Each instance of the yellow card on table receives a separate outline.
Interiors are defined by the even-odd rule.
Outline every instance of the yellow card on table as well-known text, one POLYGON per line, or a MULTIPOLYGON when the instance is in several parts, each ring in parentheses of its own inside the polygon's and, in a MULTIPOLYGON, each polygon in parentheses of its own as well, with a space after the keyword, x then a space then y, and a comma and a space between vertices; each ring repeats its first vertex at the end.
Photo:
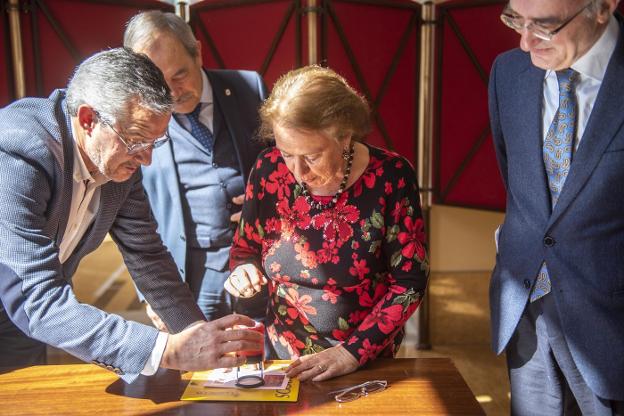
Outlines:
MULTIPOLYGON (((222 379, 223 370, 220 369, 205 371, 195 372, 183 393, 181 400, 194 401, 264 401, 287 402, 296 402, 298 398, 299 386, 299 379, 288 379, 287 384, 278 388, 248 388, 214 387, 221 382, 225 385, 230 383, 226 383, 224 375, 222 379)), ((267 375, 275 377, 278 374, 284 374, 283 370, 290 364, 291 360, 274 360, 265 362, 264 374, 266 379, 267 375)))

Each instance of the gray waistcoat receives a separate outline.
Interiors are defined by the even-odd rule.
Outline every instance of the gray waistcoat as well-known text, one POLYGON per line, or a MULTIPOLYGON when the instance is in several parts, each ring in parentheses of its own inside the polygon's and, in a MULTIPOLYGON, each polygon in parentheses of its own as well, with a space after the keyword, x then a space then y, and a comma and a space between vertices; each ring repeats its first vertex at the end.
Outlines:
POLYGON ((231 244, 234 229, 229 218, 238 208, 231 203, 231 198, 244 193, 244 182, 240 172, 239 164, 229 131, 224 124, 224 120, 220 110, 214 106, 214 129, 216 133, 214 148, 212 154, 185 130, 178 140, 173 140, 173 152, 179 175, 182 195, 182 207, 186 225, 187 241, 190 247, 199 248, 210 248, 225 247, 231 244))

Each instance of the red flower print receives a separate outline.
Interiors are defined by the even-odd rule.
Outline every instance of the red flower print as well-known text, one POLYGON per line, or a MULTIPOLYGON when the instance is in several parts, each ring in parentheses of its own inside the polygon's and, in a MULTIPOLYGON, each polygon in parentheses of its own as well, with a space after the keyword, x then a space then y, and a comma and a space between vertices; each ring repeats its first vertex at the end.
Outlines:
POLYGON ((249 241, 252 241, 258 244, 262 243, 262 239, 259 234, 255 232, 255 228, 251 225, 249 223, 245 223, 244 225, 245 239, 249 241))
POLYGON ((358 348, 358 354, 360 354, 359 364, 363 365, 368 361, 375 358, 379 353, 382 350, 383 346, 374 344, 371 344, 370 340, 367 337, 362 344, 362 348, 358 348))
POLYGON ((374 172, 365 172, 362 176, 363 183, 364 183, 367 188, 371 189, 375 186, 376 178, 374 172))
POLYGON ((321 249, 317 251, 317 260, 319 264, 327 263, 331 261, 332 263, 337 264, 339 261, 338 252, 338 248, 335 241, 328 242, 324 241, 321 249))
POLYGON ((359 341, 359 337, 355 336, 353 336, 349 339, 348 344, 349 345, 351 345, 359 341))
POLYGON ((316 254, 314 251, 309 250, 309 244, 306 240, 306 242, 297 241, 294 246, 295 251, 299 253, 294 257, 301 262, 303 266, 308 268, 313 269, 317 267, 317 263, 316 254))
POLYGON ((281 151, 279 149, 275 148, 273 148, 273 149, 265 154, 265 158, 270 159, 270 163, 273 164, 275 164, 277 162, 278 158, 282 157, 281 151))
POLYGON ((394 223, 398 223, 400 220, 400 218, 405 217, 407 214, 407 208, 409 205, 409 200, 405 199, 402 200, 398 202, 396 202, 394 207, 391 212, 392 218, 393 216, 394 223))
POLYGON ((406 231, 400 232, 397 237, 398 240, 403 246, 401 253, 406 259, 412 259, 416 254, 416 259, 420 262, 424 261, 425 255, 424 243, 425 239, 424 226, 422 218, 418 218, 415 220, 411 217, 405 217, 403 221, 406 231))
POLYGON ((386 208, 386 201, 384 197, 380 197, 378 200, 379 205, 380 209, 380 213, 383 215, 385 214, 386 208))
POLYGON ((400 178, 398 182, 397 187, 399 189, 403 189, 401 188, 405 187, 406 183, 405 178, 400 178))
POLYGON ((261 190, 257 193, 258 200, 262 200, 264 198, 266 186, 266 180, 264 177, 260 179, 260 186, 261 190))
POLYGON ((386 195, 391 195, 392 193, 392 183, 390 182, 386 182, 385 184, 384 191, 386 195))
POLYGON ((349 317, 348 322, 351 324, 358 324, 363 321, 370 311, 368 310, 358 310, 349 314, 349 317))
POLYGON ((288 223, 287 229, 292 230, 293 226, 302 229, 307 229, 311 223, 311 219, 309 214, 310 208, 303 196, 299 196, 290 207, 288 199, 281 199, 277 205, 277 210, 282 220, 288 223))
POLYGON ((286 302, 292 307, 288 307, 287 312, 289 316, 293 319, 300 317, 301 321, 307 324, 309 321, 307 314, 316 315, 317 311, 315 307, 308 305, 313 299, 308 295, 304 295, 300 297, 296 289, 290 287, 287 291, 285 298, 286 302))
POLYGON ((402 271, 408 272, 412 269, 413 265, 412 261, 406 261, 401 268, 402 271))
POLYGON ((393 305, 385 309, 381 309, 381 305, 377 304, 360 325, 358 330, 364 331, 369 329, 375 325, 379 328, 379 330, 385 334, 389 334, 394 331, 402 320, 402 315, 403 309, 402 305, 393 305))
POLYGON ((332 330, 332 337, 341 342, 346 340, 348 336, 352 333, 354 329, 352 328, 348 328, 350 329, 344 330, 336 329, 332 330))
POLYGON ((272 278, 272 280, 278 283, 287 284, 291 284, 291 280, 290 276, 283 274, 279 273, 274 273, 271 278, 272 278))
POLYGON ((366 264, 366 260, 364 259, 360 261, 356 260, 353 262, 353 266, 349 268, 350 275, 357 276, 359 280, 363 280, 370 271, 366 264))
POLYGON ((254 198, 253 183, 248 183, 246 187, 245 195, 245 199, 247 200, 251 200, 254 198))
POLYGON ((352 205, 345 205, 344 200, 342 204, 337 204, 333 209, 324 211, 316 215, 312 219, 312 225, 317 229, 323 228, 323 236, 326 241, 335 241, 337 247, 340 247, 353 236, 353 230, 351 224, 356 223, 360 215, 358 208, 352 205))
POLYGON ((290 189, 289 185, 293 183, 294 179, 290 172, 284 163, 279 163, 276 170, 269 175, 268 181, 266 184, 266 190, 271 194, 277 194, 277 198, 280 200, 284 198, 290 196, 290 189))
POLYGON ((300 350, 304 348, 305 344, 297 338, 295 334, 291 331, 286 330, 281 333, 279 337, 279 341, 283 346, 287 347, 289 353, 292 359, 298 358, 300 355, 300 350))
POLYGON ((281 229, 281 221, 279 218, 271 217, 266 220, 264 229, 266 233, 279 233, 281 229))
POLYGON ((342 291, 334 286, 336 285, 325 285, 323 288, 324 294, 323 292, 322 298, 323 300, 328 301, 332 304, 336 304, 337 302, 338 297, 342 294, 342 291))

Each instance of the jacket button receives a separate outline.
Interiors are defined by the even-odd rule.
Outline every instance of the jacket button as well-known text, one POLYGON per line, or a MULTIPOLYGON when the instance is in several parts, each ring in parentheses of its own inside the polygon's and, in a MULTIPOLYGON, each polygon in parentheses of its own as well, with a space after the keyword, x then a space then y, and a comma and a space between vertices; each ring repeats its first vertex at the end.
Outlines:
POLYGON ((529 279, 525 279, 523 282, 524 286, 526 289, 530 289, 531 285, 531 281, 529 279))
POLYGON ((544 245, 547 247, 551 247, 555 245, 555 241, 552 237, 548 236, 546 236, 543 241, 544 245))

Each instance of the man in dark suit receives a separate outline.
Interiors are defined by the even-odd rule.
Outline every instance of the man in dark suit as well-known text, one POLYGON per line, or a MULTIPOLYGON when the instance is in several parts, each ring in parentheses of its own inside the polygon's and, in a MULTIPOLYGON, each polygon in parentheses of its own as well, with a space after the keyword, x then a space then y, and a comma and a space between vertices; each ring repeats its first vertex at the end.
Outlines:
POLYGON ((168 127, 173 101, 162 74, 148 58, 119 47, 96 54, 78 66, 66 90, 55 90, 49 98, 26 98, 0 110, 0 330, 0 366, 21 366, 45 363, 45 343, 61 348, 83 360, 93 362, 118 374, 129 383, 141 374, 150 376, 160 367, 187 370, 195 370, 239 365, 242 360, 226 354, 233 351, 255 349, 263 338, 252 331, 225 330, 238 323, 254 324, 249 318, 234 315, 207 324, 187 287, 181 283, 174 262, 159 238, 141 182, 140 166, 150 164, 152 149, 168 142, 168 127), (117 244, 133 279, 164 322, 168 331, 163 333, 150 326, 128 321, 77 301, 70 281, 81 259, 98 247, 108 232, 117 244))
POLYGON ((501 16, 502 21, 520 34, 520 48, 504 53, 495 60, 490 79, 489 100, 493 139, 503 180, 507 191, 506 219, 497 232, 498 255, 490 286, 493 346, 497 353, 506 352, 510 378, 512 414, 529 415, 582 414, 587 415, 622 414, 624 395, 624 199, 620 190, 624 181, 624 113, 621 109, 624 95, 624 32, 621 19, 613 15, 618 0, 511 0, 501 16))
MULTIPOLYGON (((176 262, 182 278, 188 283, 201 309, 209 321, 233 312, 233 299, 222 287, 229 274, 228 263, 230 247, 243 198, 244 189, 250 169, 263 145, 254 139, 259 119, 257 111, 266 94, 263 81, 257 72, 234 70, 206 70, 202 68, 201 46, 184 20, 174 14, 157 11, 148 11, 135 16, 129 21, 124 36, 124 46, 145 54, 162 70, 174 97, 174 114, 168 127, 172 140, 164 146, 154 151, 152 165, 144 168, 144 183, 158 226, 158 230, 176 262)), ((238 300, 236 310, 258 319, 264 319, 267 300, 266 289, 262 296, 238 300)))

